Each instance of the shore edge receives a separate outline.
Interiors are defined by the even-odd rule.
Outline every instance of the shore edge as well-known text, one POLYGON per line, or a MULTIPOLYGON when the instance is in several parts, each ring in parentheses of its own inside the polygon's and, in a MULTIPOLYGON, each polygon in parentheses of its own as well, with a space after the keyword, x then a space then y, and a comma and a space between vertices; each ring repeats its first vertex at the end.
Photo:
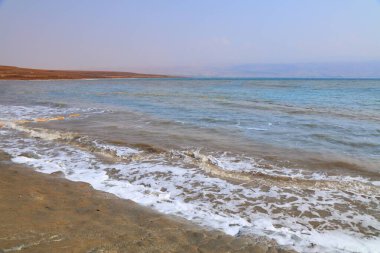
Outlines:
POLYGON ((12 163, 8 154, 0 151, 0 235, 0 252, 20 251, 25 252, 169 252, 228 252, 289 253, 294 251, 281 249, 272 241, 268 241, 263 238, 231 237, 220 232, 207 230, 182 219, 161 214, 128 200, 123 200, 111 194, 95 190, 89 184, 81 182, 74 182, 64 179, 58 172, 53 175, 39 173, 30 168, 12 163))

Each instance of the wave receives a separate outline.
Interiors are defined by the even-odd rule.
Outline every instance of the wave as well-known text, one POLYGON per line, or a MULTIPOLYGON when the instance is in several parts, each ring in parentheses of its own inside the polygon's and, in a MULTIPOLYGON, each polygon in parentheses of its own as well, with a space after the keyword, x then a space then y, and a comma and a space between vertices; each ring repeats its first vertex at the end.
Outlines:
MULTIPOLYGON (((231 157, 223 155, 217 156, 202 154, 199 149, 177 150, 165 150, 149 144, 139 143, 130 144, 127 148, 128 143, 122 142, 114 143, 119 145, 113 145, 82 135, 71 132, 65 132, 34 127, 30 127, 12 122, 4 122, 5 126, 26 133, 32 137, 39 138, 50 141, 55 140, 63 141, 69 144, 77 146, 84 150, 114 159, 135 160, 141 160, 145 159, 144 155, 149 156, 153 154, 158 154, 167 159, 198 167, 210 174, 233 180, 249 181, 257 178, 274 179, 278 181, 307 182, 314 184, 318 181, 344 182, 353 181, 367 183, 370 181, 361 177, 341 176, 329 176, 323 173, 314 172, 298 169, 294 169, 275 166, 266 161, 262 161, 259 163, 253 158, 231 156, 231 157)), ((353 164, 342 161, 332 161, 324 166, 343 167, 349 169, 358 169, 358 165, 353 164)))
POLYGON ((331 143, 342 144, 348 146, 354 147, 355 148, 366 147, 370 147, 370 148, 374 147, 378 147, 379 145, 378 143, 368 142, 356 142, 345 140, 334 138, 333 136, 326 134, 311 134, 310 137, 320 139, 327 141, 331 143))
POLYGON ((49 103, 41 103, 45 105, 28 106, 8 105, 1 105, 1 109, 0 120, 2 121, 13 122, 19 120, 24 120, 33 121, 38 118, 42 118, 41 115, 43 115, 43 118, 50 118, 59 116, 80 115, 82 119, 91 115, 98 114, 106 112, 107 110, 96 108, 88 108, 84 109, 68 107, 64 106, 55 106, 51 107, 46 105, 52 103, 48 102, 49 103))
POLYGON ((20 127, 9 124, 2 129, 0 147, 10 154, 14 162, 27 164, 44 173, 63 172, 68 179, 87 182, 97 189, 113 193, 120 197, 131 199, 141 204, 150 206, 164 213, 178 215, 205 226, 222 230, 231 235, 265 236, 276 240, 280 244, 304 252, 375 252, 379 243, 380 224, 376 214, 379 207, 379 187, 364 181, 349 178, 336 180, 331 178, 309 179, 302 178, 302 173, 295 177, 289 170, 280 177, 281 168, 261 165, 243 157, 232 157, 228 154, 217 156, 202 154, 201 150, 164 150, 155 148, 149 145, 126 146, 121 143, 112 144, 71 133, 42 129, 31 129, 25 126, 20 127))
POLYGON ((369 112, 365 113, 361 111, 346 110, 339 108, 335 108, 311 107, 305 107, 287 104, 276 103, 272 101, 258 100, 223 100, 215 99, 215 103, 223 106, 248 110, 252 110, 252 109, 264 111, 281 112, 291 115, 318 115, 326 117, 334 117, 359 120, 380 121, 380 117, 376 112, 371 113, 369 112))
MULTIPOLYGON (((29 165, 44 173, 63 172, 68 179, 87 182, 97 189, 113 193, 122 198, 127 198, 165 213, 180 216, 210 228, 219 229, 231 235, 265 236, 276 240, 279 244, 304 252, 376 252, 380 243, 380 218, 378 214, 380 198, 379 182, 362 177, 332 175, 318 171, 277 166, 269 161, 244 155, 219 151, 214 152, 193 148, 168 150, 144 143, 129 143, 121 141, 110 142, 83 134, 42 128, 37 124, 27 124, 15 121, 19 116, 24 120, 32 120, 43 114, 46 118, 80 112, 76 109, 58 108, 52 109, 41 106, 38 112, 24 108, 7 108, 2 115, 2 128, 0 128, 0 147, 12 156, 12 161, 29 165)), ((328 165, 350 167, 350 163, 338 164, 344 161, 337 161, 328 165)), ((86 117, 86 111, 82 110, 79 118, 86 117)), ((99 112, 92 109, 89 114, 99 112)))

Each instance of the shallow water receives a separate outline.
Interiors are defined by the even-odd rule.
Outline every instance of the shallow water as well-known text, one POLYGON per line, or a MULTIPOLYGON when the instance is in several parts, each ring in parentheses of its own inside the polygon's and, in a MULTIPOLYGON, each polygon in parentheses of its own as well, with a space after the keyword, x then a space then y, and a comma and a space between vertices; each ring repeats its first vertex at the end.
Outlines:
POLYGON ((94 187, 154 208, 162 212, 181 216, 205 226, 222 230, 231 235, 259 235, 274 239, 280 244, 304 252, 379 252, 380 242, 380 80, 350 80, 228 79, 132 79, 128 80, 56 81, 0 81, 0 120, 6 126, 0 129, 0 148, 10 153, 14 162, 26 163, 43 172, 63 171, 68 179, 90 182, 94 187), (64 116, 64 120, 23 123, 16 120, 31 120, 64 116))

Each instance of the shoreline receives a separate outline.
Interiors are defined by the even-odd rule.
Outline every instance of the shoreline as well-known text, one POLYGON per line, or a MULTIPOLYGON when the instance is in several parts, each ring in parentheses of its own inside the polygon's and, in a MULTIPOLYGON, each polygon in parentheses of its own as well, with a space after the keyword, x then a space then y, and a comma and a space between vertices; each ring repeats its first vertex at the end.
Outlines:
POLYGON ((135 79, 171 79, 186 78, 184 77, 125 77, 115 78, 103 77, 105 78, 100 77, 98 78, 69 78, 65 79, 61 78, 53 79, 1 79, 0 77, 0 81, 21 81, 30 82, 37 81, 35 82, 46 81, 68 81, 72 80, 83 81, 87 81, 106 80, 123 80, 128 79, 126 80, 135 79))
POLYGON ((75 80, 98 79, 116 79, 139 78, 176 78, 176 76, 163 75, 157 74, 148 74, 128 72, 114 71, 94 71, 72 70, 52 70, 40 69, 22 68, 11 66, 0 66, 0 80, 24 80, 29 81, 33 80, 37 81, 46 80, 75 80))
POLYGON ((12 163, 8 154, 0 151, 0 212, 0 252, 10 252, 14 251, 29 252, 93 252, 241 252, 276 253, 295 252, 278 248, 275 243, 262 238, 236 237, 229 236, 221 232, 202 228, 183 219, 158 213, 146 207, 141 206, 132 201, 121 199, 111 194, 95 190, 87 183, 70 181, 61 177, 60 173, 46 174, 36 172, 31 168, 12 163))

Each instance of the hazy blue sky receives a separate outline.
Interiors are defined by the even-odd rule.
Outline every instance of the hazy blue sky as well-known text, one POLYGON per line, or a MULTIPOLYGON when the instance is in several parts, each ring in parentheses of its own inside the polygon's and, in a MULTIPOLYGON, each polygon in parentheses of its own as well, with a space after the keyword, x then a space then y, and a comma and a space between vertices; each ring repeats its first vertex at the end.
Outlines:
POLYGON ((111 69, 139 71, 169 69, 211 67, 253 63, 287 63, 380 61, 380 2, 375 0, 123 0, 0 0, 0 65, 11 65, 50 68, 89 69, 111 69))

